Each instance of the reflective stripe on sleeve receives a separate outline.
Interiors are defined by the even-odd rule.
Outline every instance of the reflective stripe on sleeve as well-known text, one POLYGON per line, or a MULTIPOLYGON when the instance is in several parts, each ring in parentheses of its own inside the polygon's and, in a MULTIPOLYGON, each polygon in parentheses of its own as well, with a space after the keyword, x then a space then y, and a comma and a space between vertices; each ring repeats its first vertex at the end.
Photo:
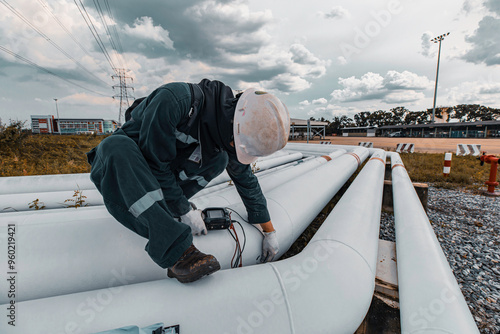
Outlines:
POLYGON ((181 132, 176 129, 175 132, 176 139, 182 142, 187 144, 198 143, 198 140, 187 134, 181 132))

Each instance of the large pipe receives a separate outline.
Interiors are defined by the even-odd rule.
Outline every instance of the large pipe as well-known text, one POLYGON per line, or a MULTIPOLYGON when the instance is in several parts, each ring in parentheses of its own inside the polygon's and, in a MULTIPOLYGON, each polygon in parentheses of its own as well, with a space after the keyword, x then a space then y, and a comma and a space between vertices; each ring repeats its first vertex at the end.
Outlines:
MULTIPOLYGON (((79 173, 75 174, 40 175, 24 176, 0 177, 0 195, 10 194, 31 193, 49 192, 82 190, 89 189, 95 189, 95 186, 89 178, 89 173, 79 173)), ((267 160, 289 155, 297 152, 289 152, 286 150, 281 150, 269 156, 259 158, 257 161, 262 162, 267 160)))
POLYGON ((391 157, 393 194, 396 237, 396 251, 398 259, 398 279, 401 322, 402 333, 479 333, 476 325, 451 269, 430 224, 427 216, 416 193, 399 154, 393 153, 391 157))
MULTIPOLYGON (((321 157, 315 158, 291 168, 284 170, 277 174, 268 174, 259 176, 259 183, 263 192, 267 192, 282 184, 287 182, 304 174, 329 160, 337 158, 346 152, 343 150, 339 150, 321 157)), ((239 196, 235 187, 233 186, 224 185, 224 188, 215 191, 210 188, 204 190, 205 192, 199 196, 195 196, 190 200, 198 207, 203 208, 212 206, 226 206, 235 203, 235 198, 239 203, 239 196)))
MULTIPOLYGON (((254 166, 255 171, 262 171, 281 165, 294 161, 298 160, 303 158, 303 154, 300 152, 295 152, 297 153, 292 153, 288 155, 281 156, 276 158, 270 159, 263 161, 257 161, 254 166)), ((230 180, 230 178, 227 172, 228 171, 224 171, 208 183, 207 187, 209 187, 220 184, 226 182, 230 180)))
MULTIPOLYGON (((284 149, 292 152, 295 151, 299 151, 305 154, 324 154, 336 149, 343 149, 349 152, 351 152, 360 146, 350 145, 335 145, 337 144, 329 145, 316 144, 296 143, 292 143, 288 142, 284 149)), ((373 148, 367 148, 370 155, 381 149, 373 148)))
MULTIPOLYGON (((58 209, 44 211, 20 213, 6 213, 0 216, 0 225, 13 224, 17 226, 17 247, 22 250, 17 254, 18 260, 22 267, 22 275, 18 275, 18 284, 23 287, 15 298, 19 301, 108 287, 111 281, 116 281, 117 273, 133 277, 129 283, 148 281, 165 278, 165 272, 150 260, 144 249, 146 240, 124 228, 111 217, 103 207, 91 207, 76 210, 58 209)), ((367 155, 366 148, 358 148, 355 152, 341 156, 329 163, 313 167, 310 171, 266 193, 270 214, 276 227, 281 250, 280 255, 289 248, 307 226, 348 179, 367 155), (323 175, 336 175, 328 179, 323 175), (305 209, 303 203, 309 203, 305 209), (304 219, 305 211, 308 216, 304 219)), ((226 231, 210 231, 207 236, 196 237, 194 242, 200 249, 217 257, 224 268, 229 268, 235 244, 226 231)), ((242 261, 245 265, 254 264, 261 251, 262 237, 258 229, 243 223, 247 242, 242 261)), ((246 217, 245 207, 241 204, 230 205, 232 209, 246 217)), ((0 231, 0 242, 5 245, 8 237, 6 227, 0 231)), ((0 266, 7 266, 7 252, 0 252, 0 266)), ((7 295, 0 295, 0 303, 6 302, 7 295)), ((8 282, 1 280, 0 284, 1 292, 8 282)), ((243 236, 238 226, 239 237, 243 236)), ((238 219, 238 215, 233 215, 232 219, 238 219)))
MULTIPOLYGON (((107 330, 133 324, 141 327, 161 322, 165 325, 179 325, 183 333, 353 333, 362 321, 370 303, 373 294, 383 178, 385 168, 384 153, 380 152, 368 163, 319 230, 313 239, 299 255, 279 262, 221 271, 194 283, 184 285, 169 279, 117 287, 18 303, 17 311, 25 316, 10 333, 61 333, 71 331, 75 333, 86 333, 107 330)), ((307 177, 321 197, 321 202, 327 202, 337 186, 334 164, 324 164, 312 178, 307 177)), ((316 196, 301 204, 302 210, 293 210, 294 215, 287 214, 289 207, 280 210, 283 214, 277 222, 277 228, 282 231, 286 225, 295 225, 293 221, 308 220, 315 215, 308 211, 311 206, 319 207, 316 196)), ((282 192, 293 186, 289 183, 281 190, 275 189, 270 197, 282 198, 282 192)), ((1 322, 0 329, 7 328, 6 322, 1 322)))
MULTIPOLYGON (((95 187, 92 189, 81 189, 57 191, 45 191, 29 193, 9 194, 0 195, 0 213, 35 210, 36 208, 51 209, 66 208, 75 205, 80 196, 82 201, 81 206, 92 206, 104 204, 102 196, 95 187)), ((302 158, 302 153, 293 153, 260 162, 257 167, 262 166, 264 172, 281 163, 286 163, 291 161, 295 161, 302 158)), ((214 187, 218 187, 218 185, 214 186, 210 184, 203 191, 203 193, 211 193, 215 191, 214 187)), ((259 177, 260 172, 256 174, 259 177)), ((219 190, 226 186, 218 188, 219 190)), ((228 177, 227 172, 224 173, 228 177)))

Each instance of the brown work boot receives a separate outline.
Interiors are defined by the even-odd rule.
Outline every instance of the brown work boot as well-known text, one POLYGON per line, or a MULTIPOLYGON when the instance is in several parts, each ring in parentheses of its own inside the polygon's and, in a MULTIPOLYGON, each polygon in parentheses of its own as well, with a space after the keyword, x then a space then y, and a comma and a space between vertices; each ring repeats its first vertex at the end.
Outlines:
POLYGON ((179 282, 184 283, 193 282, 205 276, 213 273, 220 269, 220 264, 214 256, 201 253, 192 243, 191 246, 186 250, 172 267, 168 268, 167 275, 171 278, 176 278, 179 282))

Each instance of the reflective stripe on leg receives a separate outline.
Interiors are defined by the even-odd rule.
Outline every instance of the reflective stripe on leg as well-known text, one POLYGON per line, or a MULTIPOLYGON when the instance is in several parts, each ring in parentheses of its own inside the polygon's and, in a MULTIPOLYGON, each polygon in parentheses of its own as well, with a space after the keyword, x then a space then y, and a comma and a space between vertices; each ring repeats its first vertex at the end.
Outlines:
POLYGON ((130 206, 129 211, 133 216, 137 218, 139 216, 145 211, 151 207, 156 201, 160 201, 164 198, 163 193, 161 189, 156 189, 158 190, 151 191, 147 193, 133 204, 134 205, 130 206))

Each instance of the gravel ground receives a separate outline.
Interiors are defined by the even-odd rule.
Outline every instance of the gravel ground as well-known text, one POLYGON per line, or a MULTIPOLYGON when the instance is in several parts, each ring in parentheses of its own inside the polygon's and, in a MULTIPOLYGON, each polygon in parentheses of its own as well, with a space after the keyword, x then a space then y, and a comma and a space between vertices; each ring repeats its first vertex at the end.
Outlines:
MULTIPOLYGON (((455 190, 437 189, 429 186, 428 211, 429 219, 461 289, 481 333, 494 334, 500 333, 500 198, 493 198, 455 190)), ((395 241, 394 226, 394 215, 383 212, 381 222, 381 239, 395 241)))

